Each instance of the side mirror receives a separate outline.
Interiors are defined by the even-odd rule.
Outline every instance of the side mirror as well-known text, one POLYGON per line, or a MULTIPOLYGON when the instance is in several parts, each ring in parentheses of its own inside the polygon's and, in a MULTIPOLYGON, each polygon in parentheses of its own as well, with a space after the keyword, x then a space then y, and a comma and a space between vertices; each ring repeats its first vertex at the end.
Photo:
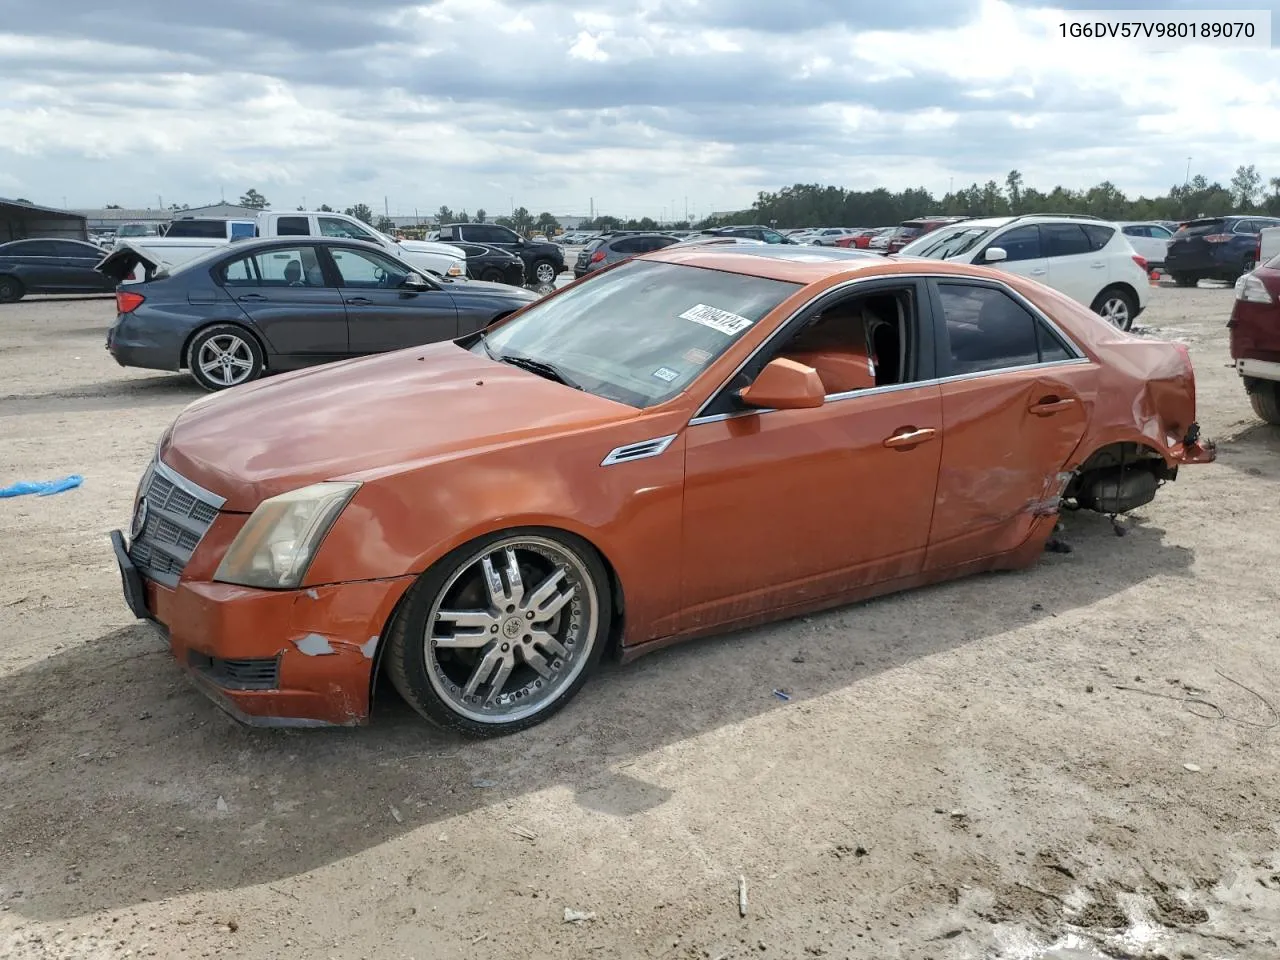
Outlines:
POLYGON ((403 288, 419 290, 427 289, 429 284, 419 275, 410 273, 406 276, 400 285, 403 288))
POLYGON ((764 409, 796 409, 820 407, 824 403, 825 389, 816 370, 792 360, 784 358, 776 358, 767 364, 752 383, 738 393, 738 399, 747 406, 764 409))
POLYGON ((998 262, 1007 260, 1007 253, 1005 249, 997 247, 991 247, 986 249, 984 256, 984 262, 998 262))

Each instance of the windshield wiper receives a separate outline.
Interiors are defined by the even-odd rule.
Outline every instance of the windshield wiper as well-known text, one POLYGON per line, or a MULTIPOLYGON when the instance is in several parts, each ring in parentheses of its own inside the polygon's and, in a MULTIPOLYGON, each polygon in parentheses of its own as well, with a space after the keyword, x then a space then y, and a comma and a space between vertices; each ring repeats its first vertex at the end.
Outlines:
POLYGON ((554 365, 527 357, 518 355, 504 354, 494 358, 501 362, 506 363, 578 390, 585 390, 582 386, 575 382, 554 365))

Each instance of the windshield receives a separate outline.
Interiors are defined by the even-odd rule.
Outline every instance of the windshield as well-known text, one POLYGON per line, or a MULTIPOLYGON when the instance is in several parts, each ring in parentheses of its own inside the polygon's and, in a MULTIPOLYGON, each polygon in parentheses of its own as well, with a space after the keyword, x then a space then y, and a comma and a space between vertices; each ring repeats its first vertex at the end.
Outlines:
POLYGON ((531 306, 519 316, 490 333, 472 348, 475 353, 530 359, 551 366, 585 391, 641 409, 661 403, 677 395, 756 323, 799 288, 797 284, 683 265, 635 260, 531 306))
POLYGON ((990 234, 993 228, 970 226, 948 230, 941 230, 928 234, 905 246, 900 252, 905 255, 934 259, 946 259, 964 254, 978 245, 983 238, 990 234))

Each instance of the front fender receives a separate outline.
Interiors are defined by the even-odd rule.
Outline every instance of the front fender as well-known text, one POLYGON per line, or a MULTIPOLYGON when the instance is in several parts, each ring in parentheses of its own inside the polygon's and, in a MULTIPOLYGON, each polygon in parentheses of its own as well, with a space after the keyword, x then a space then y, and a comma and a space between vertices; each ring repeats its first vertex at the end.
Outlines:
POLYGON ((421 574, 453 549, 483 535, 507 529, 534 526, 565 530, 585 539, 599 550, 624 586, 628 600, 628 638, 647 639, 678 612, 684 467, 683 434, 658 456, 605 466, 600 462, 613 446, 646 439, 661 430, 651 422, 630 425, 627 434, 648 430, 649 434, 620 436, 618 431, 590 431, 536 444, 521 444, 421 466, 365 483, 326 536, 303 586, 421 574))

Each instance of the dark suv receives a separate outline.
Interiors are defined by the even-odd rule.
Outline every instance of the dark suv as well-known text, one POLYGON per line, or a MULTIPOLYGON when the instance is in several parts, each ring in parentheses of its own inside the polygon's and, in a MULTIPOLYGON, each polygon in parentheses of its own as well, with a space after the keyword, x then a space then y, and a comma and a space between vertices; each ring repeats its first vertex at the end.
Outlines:
POLYGON ((1200 279, 1212 279, 1232 282, 1257 266, 1260 233, 1263 228, 1280 227, 1280 217, 1234 215, 1196 219, 1184 223, 1169 242, 1163 268, 1179 286, 1195 286, 1200 279))
POLYGON ((525 263, 525 276, 530 283, 541 285, 553 284, 559 274, 565 270, 564 252, 560 245, 551 242, 526 240, 514 231, 498 224, 465 223, 440 226, 439 241, 443 243, 458 242, 478 243, 504 250, 519 256, 525 263))
POLYGON ((662 234, 638 233, 620 233, 600 237, 593 240, 579 254, 573 269, 575 278, 637 255, 666 247, 678 242, 678 237, 662 234))

